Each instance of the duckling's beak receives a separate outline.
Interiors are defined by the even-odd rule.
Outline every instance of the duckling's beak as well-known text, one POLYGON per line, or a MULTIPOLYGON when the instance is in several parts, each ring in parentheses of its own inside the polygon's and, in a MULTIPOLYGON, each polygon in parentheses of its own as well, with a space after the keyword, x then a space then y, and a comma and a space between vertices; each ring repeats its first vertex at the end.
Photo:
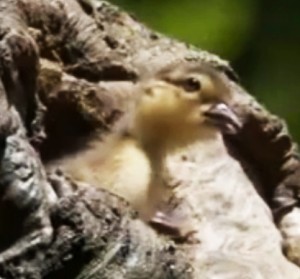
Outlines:
POLYGON ((217 104, 212 106, 205 111, 204 114, 209 122, 216 126, 225 134, 236 134, 242 127, 242 123, 241 121, 236 114, 229 106, 224 103, 219 103, 217 104))

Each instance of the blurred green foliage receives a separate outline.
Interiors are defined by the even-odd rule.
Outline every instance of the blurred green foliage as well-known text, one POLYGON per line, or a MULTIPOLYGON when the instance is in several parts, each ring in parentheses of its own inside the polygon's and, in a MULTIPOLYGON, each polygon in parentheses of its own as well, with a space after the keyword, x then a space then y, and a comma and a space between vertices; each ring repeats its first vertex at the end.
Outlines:
POLYGON ((241 78, 242 84, 274 113, 285 118, 295 139, 300 143, 300 126, 298 122, 300 118, 300 73, 299 69, 300 61, 300 1, 294 0, 279 1, 264 0, 140 0, 111 0, 115 3, 133 13, 139 19, 155 30, 217 54, 230 61, 241 78))

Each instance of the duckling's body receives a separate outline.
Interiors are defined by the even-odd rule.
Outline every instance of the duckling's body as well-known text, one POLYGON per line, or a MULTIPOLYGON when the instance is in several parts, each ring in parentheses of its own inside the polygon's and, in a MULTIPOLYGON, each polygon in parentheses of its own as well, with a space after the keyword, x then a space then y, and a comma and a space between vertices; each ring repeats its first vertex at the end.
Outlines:
POLYGON ((166 69, 137 84, 136 89, 139 96, 133 113, 124 130, 114 137, 113 141, 107 146, 95 138, 84 148, 73 155, 62 158, 59 162, 55 162, 55 166, 59 166, 74 179, 81 180, 96 186, 105 188, 129 201, 145 221, 153 220, 157 223, 164 223, 168 226, 177 225, 173 215, 157 214, 160 210, 160 205, 171 190, 164 185, 165 168, 164 167, 166 159, 181 150, 199 141, 204 143, 220 133, 221 128, 228 129, 230 133, 240 125, 237 118, 227 105, 226 101, 229 97, 230 91, 223 80, 223 76, 211 68, 199 66, 193 67, 186 65, 177 65, 179 67, 166 69))
POLYGON ((120 136, 113 144, 108 147, 110 150, 104 154, 102 151, 105 146, 100 140, 93 140, 86 149, 82 150, 75 155, 64 158, 58 162, 58 165, 70 176, 74 179, 86 182, 94 186, 107 189, 111 192, 122 197, 131 203, 131 204, 144 218, 150 214, 146 213, 150 210, 148 203, 149 194, 152 177, 151 163, 144 151, 136 140, 129 136, 120 136))

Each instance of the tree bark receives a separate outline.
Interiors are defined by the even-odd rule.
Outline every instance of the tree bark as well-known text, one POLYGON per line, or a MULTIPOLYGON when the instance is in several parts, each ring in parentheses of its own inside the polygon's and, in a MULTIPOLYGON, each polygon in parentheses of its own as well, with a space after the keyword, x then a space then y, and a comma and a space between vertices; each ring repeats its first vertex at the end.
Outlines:
MULTIPOLYGON (((1 164, 0 181, 0 278, 152 278, 214 278, 218 276, 234 278, 300 278, 300 269, 290 261, 300 265, 299 234, 300 222, 298 207, 300 179, 299 155, 283 121, 270 113, 240 86, 233 70, 227 62, 214 55, 169 38, 150 30, 131 16, 105 1, 87 0, 8 0, 0 2, 0 113, 1 164), (263 252, 257 247, 258 255, 227 254, 222 251, 206 252, 197 244, 177 243, 157 232, 141 221, 126 201, 109 193, 73 181, 58 170, 46 175, 43 163, 72 152, 77 148, 83 138, 97 131, 104 134, 110 133, 114 124, 123 114, 129 99, 133 97, 133 82, 175 61, 208 64, 227 75, 229 85, 236 93, 232 105, 245 124, 239 134, 224 139, 232 156, 251 169, 250 176, 258 177, 261 187, 256 189, 274 213, 274 224, 270 226, 270 238, 281 230, 282 238, 276 236, 276 241, 263 252), (279 256, 269 261, 264 258, 273 252, 279 256), (284 257, 281 247, 281 240, 288 259, 284 257)), ((262 208, 253 206, 249 211, 258 218, 265 218, 267 214, 262 208)), ((245 236, 250 244, 253 239, 265 240, 254 232, 245 236)), ((184 172, 190 159, 177 165, 184 172)), ((192 182, 188 176, 183 176, 183 183, 187 186, 192 182)), ((194 177, 201 177, 201 169, 195 168, 194 177)), ((194 194, 190 190, 185 199, 194 194)))

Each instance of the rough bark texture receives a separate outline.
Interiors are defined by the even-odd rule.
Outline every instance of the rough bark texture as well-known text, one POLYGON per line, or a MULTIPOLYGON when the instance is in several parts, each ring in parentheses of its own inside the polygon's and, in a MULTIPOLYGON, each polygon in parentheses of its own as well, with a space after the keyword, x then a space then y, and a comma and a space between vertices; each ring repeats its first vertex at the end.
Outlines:
MULTIPOLYGON (((0 249, 0 278, 7 278, 244 278, 300 278, 300 269, 285 258, 282 252, 282 247, 289 259, 300 265, 300 221, 298 203, 299 199, 300 171, 298 154, 282 120, 271 114, 239 86, 234 73, 227 62, 213 55, 165 37, 150 30, 130 16, 107 2, 92 0, 1 0, 0 5, 0 141, 1 159, 0 188, 0 249), (245 219, 257 218, 260 225, 267 220, 265 232, 237 224, 224 230, 224 239, 233 241, 222 249, 206 250, 199 244, 176 243, 161 235, 142 222, 125 201, 106 192, 73 182, 58 171, 46 175, 38 153, 44 161, 57 158, 76 149, 82 137, 96 131, 107 133, 126 108, 127 102, 132 96, 132 83, 146 75, 178 60, 208 63, 228 75, 228 83, 237 94, 231 103, 245 124, 239 135, 225 138, 229 152, 245 166, 245 170, 260 181, 258 191, 272 209, 275 218, 273 222, 263 202, 255 206, 260 197, 254 190, 249 195, 254 202, 248 209, 245 219), (230 230, 238 226, 245 231, 244 238, 239 238, 230 230)), ((181 189, 189 189, 181 194, 180 199, 201 209, 201 202, 193 200, 195 184, 201 177, 201 169, 197 169, 197 155, 185 157, 185 162, 174 160, 178 173, 183 173, 181 189), (193 171, 189 170, 189 163, 193 164, 193 171)), ((246 193, 241 184, 241 192, 233 193, 232 200, 243 204, 246 193)), ((218 219, 207 220, 213 225, 218 219)), ((225 206, 222 213, 227 214, 225 206)), ((196 148, 191 154, 197 154, 196 148)))

